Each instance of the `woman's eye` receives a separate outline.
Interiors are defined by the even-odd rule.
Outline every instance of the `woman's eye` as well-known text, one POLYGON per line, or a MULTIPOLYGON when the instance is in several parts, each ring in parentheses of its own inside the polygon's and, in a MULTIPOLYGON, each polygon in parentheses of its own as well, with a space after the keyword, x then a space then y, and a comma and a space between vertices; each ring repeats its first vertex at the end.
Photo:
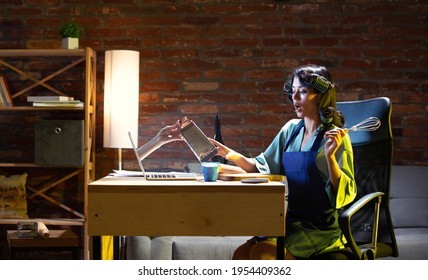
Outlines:
POLYGON ((309 89, 306 87, 301 87, 297 88, 293 88, 292 90, 292 94, 296 94, 297 92, 297 91, 301 94, 307 94, 309 93, 309 89))

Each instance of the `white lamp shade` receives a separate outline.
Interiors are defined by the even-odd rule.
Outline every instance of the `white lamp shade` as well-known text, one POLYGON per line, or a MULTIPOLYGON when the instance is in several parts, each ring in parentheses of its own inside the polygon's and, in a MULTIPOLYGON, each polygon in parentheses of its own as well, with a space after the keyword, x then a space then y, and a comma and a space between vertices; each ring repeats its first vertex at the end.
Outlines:
POLYGON ((128 131, 132 133, 134 143, 138 143, 138 124, 139 102, 139 52, 128 50, 113 50, 105 52, 105 73, 104 96, 104 147, 115 148, 133 148, 128 135, 128 131))

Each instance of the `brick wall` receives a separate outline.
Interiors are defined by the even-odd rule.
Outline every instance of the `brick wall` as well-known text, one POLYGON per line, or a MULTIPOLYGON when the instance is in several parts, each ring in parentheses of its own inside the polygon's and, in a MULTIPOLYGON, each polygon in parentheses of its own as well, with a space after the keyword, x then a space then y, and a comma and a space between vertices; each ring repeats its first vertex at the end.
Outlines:
MULTIPOLYGON (((117 166, 116 150, 102 148, 102 119, 104 51, 112 49, 133 49, 141 52, 139 144, 145 143, 163 126, 185 115, 195 120, 208 135, 212 135, 214 115, 222 114, 223 138, 227 145, 249 156, 254 156, 263 151, 283 124, 294 116, 281 91, 284 80, 293 68, 300 64, 313 63, 325 65, 331 70, 338 88, 338 101, 387 96, 393 101, 394 164, 413 165, 428 165, 428 115, 428 54, 427 45, 428 3, 421 1, 384 1, 380 0, 338 1, 183 0, 116 0, 94 1, 72 0, 44 0, 10 1, 0 0, 0 48, 60 48, 59 26, 66 21, 75 20, 85 26, 86 32, 80 42, 83 47, 90 46, 98 52, 97 165, 98 176, 102 176, 117 166)), ((181 168, 184 164, 196 160, 182 142, 165 146, 150 156, 145 162, 148 168, 161 167, 181 168)), ((131 151, 124 151, 124 168, 136 168, 131 151)))

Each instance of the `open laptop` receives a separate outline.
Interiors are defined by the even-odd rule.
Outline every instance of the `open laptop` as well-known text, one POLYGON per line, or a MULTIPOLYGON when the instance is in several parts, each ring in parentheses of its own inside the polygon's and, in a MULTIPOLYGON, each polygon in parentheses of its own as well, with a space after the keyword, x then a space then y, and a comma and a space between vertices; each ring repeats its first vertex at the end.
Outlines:
POLYGON ((137 149, 136 145, 135 145, 132 137, 131 132, 127 132, 130 139, 137 161, 141 170, 142 171, 137 173, 135 172, 130 172, 129 171, 128 176, 136 176, 143 177, 148 180, 197 180, 197 174, 195 173, 177 172, 146 172, 140 159, 137 149))

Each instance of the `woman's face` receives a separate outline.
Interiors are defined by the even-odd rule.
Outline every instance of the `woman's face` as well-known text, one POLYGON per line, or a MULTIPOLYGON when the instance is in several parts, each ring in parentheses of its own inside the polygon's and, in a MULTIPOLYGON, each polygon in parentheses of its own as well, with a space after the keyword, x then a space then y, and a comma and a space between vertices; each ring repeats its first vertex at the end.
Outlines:
POLYGON ((300 83, 298 77, 294 77, 292 87, 292 97, 294 109, 296 113, 299 118, 307 118, 314 119, 319 118, 319 99, 318 94, 315 93, 313 89, 304 85, 300 83))

